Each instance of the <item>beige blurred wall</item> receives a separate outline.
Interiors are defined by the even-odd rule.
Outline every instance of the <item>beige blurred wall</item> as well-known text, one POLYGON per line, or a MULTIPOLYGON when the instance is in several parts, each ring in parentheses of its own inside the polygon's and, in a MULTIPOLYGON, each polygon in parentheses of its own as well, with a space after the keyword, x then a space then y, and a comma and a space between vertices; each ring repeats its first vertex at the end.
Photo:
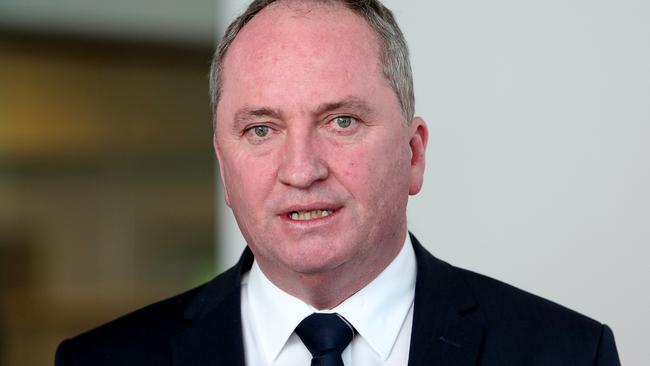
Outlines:
POLYGON ((56 36, 47 32, 4 29, 0 34, 0 276, 0 364, 10 366, 51 364, 57 342, 153 301, 167 297, 205 281, 214 274, 214 171, 206 75, 212 47, 153 40, 137 40, 69 34, 56 36))

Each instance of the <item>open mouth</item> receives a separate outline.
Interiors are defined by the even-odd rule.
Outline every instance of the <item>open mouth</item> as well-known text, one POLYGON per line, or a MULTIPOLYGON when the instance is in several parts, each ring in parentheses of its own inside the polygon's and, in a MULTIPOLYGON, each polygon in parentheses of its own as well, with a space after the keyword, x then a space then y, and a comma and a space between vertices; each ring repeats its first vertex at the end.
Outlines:
POLYGON ((321 218, 326 217, 332 214, 334 212, 331 210, 307 210, 305 211, 292 211, 288 213, 288 217, 292 220, 299 221, 304 221, 317 219, 321 218))

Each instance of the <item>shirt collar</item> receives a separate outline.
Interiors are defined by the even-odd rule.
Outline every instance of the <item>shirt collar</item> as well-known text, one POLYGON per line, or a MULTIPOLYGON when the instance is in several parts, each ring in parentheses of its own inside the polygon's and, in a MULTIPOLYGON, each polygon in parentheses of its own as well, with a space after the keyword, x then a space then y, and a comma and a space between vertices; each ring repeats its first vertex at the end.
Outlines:
POLYGON ((406 235, 405 243, 397 256, 378 276, 362 289, 331 310, 320 311, 278 288, 263 273, 255 261, 249 273, 246 289, 250 304, 253 325, 265 359, 270 363, 275 360, 298 324, 306 317, 315 312, 337 312, 347 319, 372 348, 383 360, 387 360, 412 304, 415 292, 416 266, 415 254, 409 236, 406 235))

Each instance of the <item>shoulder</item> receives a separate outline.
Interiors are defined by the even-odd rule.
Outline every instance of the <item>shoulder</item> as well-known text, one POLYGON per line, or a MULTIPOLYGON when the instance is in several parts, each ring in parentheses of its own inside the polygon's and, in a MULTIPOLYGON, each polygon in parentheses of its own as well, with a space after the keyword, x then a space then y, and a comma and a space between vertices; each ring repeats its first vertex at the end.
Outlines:
POLYGON ((457 268, 458 272, 462 277, 475 297, 485 318, 486 324, 494 328, 537 327, 544 329, 560 331, 568 336, 574 332, 582 334, 592 334, 597 337, 601 327, 601 323, 566 307, 493 278, 464 269, 457 268))
POLYGON ((196 295, 206 285, 204 285, 181 294, 159 302, 152 304, 123 316, 65 341, 57 348, 56 365, 117 364, 123 361, 123 355, 128 355, 130 360, 135 356, 150 364, 154 364, 157 359, 162 356, 159 352, 166 349, 170 338, 186 326, 183 314, 189 304, 196 295), (72 357, 75 361, 71 362, 72 357))
POLYGON ((511 358, 518 354, 540 361, 544 364, 557 364, 561 359, 565 363, 576 365, 583 364, 587 360, 591 365, 598 356, 606 361, 606 365, 618 365, 618 358, 612 332, 607 326, 589 317, 554 302, 500 281, 471 271, 456 268, 458 272, 467 284, 476 299, 484 321, 485 340, 484 357, 502 359, 507 352, 511 358))
POLYGON ((127 314, 98 327, 66 340, 59 345, 56 354, 56 365, 131 365, 150 364, 163 365, 168 364, 171 357, 170 341, 178 334, 184 331, 192 322, 192 317, 209 311, 226 297, 238 293, 238 269, 232 268, 207 283, 180 294, 152 304, 127 314))
POLYGON ((556 303, 485 275, 454 266, 431 255, 416 239, 412 236, 418 261, 418 276, 424 288, 430 289, 435 288, 436 293, 443 294, 455 300, 456 308, 477 309, 483 314, 485 324, 488 328, 507 329, 532 327, 536 326, 545 329, 566 327, 572 329, 593 331, 599 329, 602 324, 590 318, 556 303))
POLYGON ((418 260, 418 286, 416 290, 416 316, 420 305, 420 319, 428 319, 432 316, 423 314, 433 313, 439 319, 454 319, 460 324, 472 324, 473 329, 479 329, 482 336, 481 359, 500 364, 540 364, 570 365, 593 364, 597 357, 612 361, 603 363, 607 365, 618 365, 615 343, 610 329, 605 325, 589 317, 549 300, 490 277, 451 265, 434 257, 415 240, 414 243, 418 260))

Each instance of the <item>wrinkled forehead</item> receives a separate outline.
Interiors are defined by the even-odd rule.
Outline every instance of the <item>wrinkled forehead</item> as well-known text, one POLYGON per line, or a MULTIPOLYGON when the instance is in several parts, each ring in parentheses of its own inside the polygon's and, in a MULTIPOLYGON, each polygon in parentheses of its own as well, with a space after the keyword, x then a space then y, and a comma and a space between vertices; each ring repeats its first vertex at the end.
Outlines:
POLYGON ((282 35, 282 30, 286 30, 290 33, 297 33, 302 30, 306 35, 315 34, 321 34, 325 36, 335 30, 339 30, 339 36, 344 36, 348 32, 348 36, 337 40, 341 42, 346 41, 356 35, 367 43, 371 43, 379 49, 378 45, 379 38, 364 18, 347 7, 341 1, 311 0, 279 0, 270 4, 257 13, 253 18, 246 23, 235 38, 233 45, 247 38, 256 36, 269 39, 282 35))
POLYGON ((282 1, 270 5, 258 13, 243 28, 233 42, 224 58, 222 78, 222 96, 226 97, 238 83, 247 83, 251 86, 267 86, 277 81, 295 80, 298 85, 329 78, 333 83, 361 77, 382 77, 380 57, 380 45, 378 36, 362 17, 337 2, 293 1, 282 1))

